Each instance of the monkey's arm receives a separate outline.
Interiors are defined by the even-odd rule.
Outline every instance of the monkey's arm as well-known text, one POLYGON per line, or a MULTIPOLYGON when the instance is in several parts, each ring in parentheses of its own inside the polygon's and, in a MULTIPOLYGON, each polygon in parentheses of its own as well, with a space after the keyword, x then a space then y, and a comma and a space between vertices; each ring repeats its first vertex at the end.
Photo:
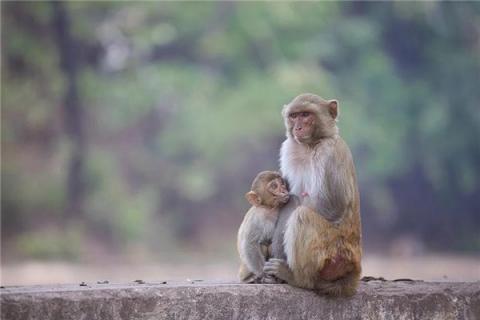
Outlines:
MULTIPOLYGON (((260 238, 256 219, 255 218, 256 210, 253 206, 246 214, 238 232, 237 239, 237 248, 242 265, 240 277, 243 282, 242 278, 249 273, 253 273, 256 279, 260 276, 263 268, 263 264, 260 265, 260 261, 259 256, 262 256, 264 261, 265 259, 262 252, 262 246, 260 243, 260 238)), ((247 276, 251 278, 251 275, 247 276)))
POLYGON ((241 260, 246 265, 247 269, 254 273, 256 277, 261 277, 263 273, 263 268, 266 258, 262 247, 264 240, 265 229, 261 220, 257 220, 257 216, 255 211, 250 211, 245 218, 240 229, 238 237, 238 248, 241 260))
POLYGON ((326 169, 324 177, 325 189, 319 195, 314 204, 314 209, 326 219, 331 222, 337 222, 342 219, 344 215, 348 212, 354 200, 356 180, 354 167, 352 157, 348 148, 343 140, 339 140, 333 153, 329 158, 326 164, 326 169))
POLYGON ((298 197, 292 194, 290 196, 289 202, 280 209, 279 214, 275 228, 272 241, 272 257, 275 258, 286 260, 286 257, 284 249, 284 235, 287 221, 293 211, 300 205, 300 201, 298 197))
POLYGON ((262 251, 262 245, 257 241, 253 239, 249 239, 243 243, 242 250, 243 251, 241 255, 242 259, 249 270, 254 273, 256 277, 260 278, 263 273, 263 269, 265 261, 265 256, 262 251))

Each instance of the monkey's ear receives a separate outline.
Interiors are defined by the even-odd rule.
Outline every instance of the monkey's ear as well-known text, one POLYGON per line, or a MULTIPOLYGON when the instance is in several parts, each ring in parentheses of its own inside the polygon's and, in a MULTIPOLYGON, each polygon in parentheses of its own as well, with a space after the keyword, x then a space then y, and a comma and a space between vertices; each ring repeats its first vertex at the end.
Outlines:
POLYGON ((337 118, 338 114, 338 101, 336 100, 331 100, 329 101, 328 102, 328 110, 331 116, 335 119, 337 118))
POLYGON ((250 191, 245 194, 245 197, 250 204, 254 206, 259 206, 261 201, 260 202, 260 198, 254 191, 250 191))

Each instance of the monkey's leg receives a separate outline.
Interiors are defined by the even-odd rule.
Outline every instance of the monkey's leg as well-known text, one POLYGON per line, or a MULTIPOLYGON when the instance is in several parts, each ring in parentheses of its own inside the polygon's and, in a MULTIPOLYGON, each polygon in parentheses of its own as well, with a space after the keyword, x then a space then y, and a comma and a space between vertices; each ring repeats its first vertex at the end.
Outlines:
MULTIPOLYGON (((261 278, 259 282, 261 283, 268 284, 274 284, 283 283, 283 281, 272 275, 265 273, 265 264, 263 269, 264 273, 261 278)), ((263 252, 267 262, 271 257, 272 259, 272 246, 270 245, 268 246, 262 246, 262 254, 263 252)))
POLYGON ((326 259, 328 255, 328 239, 329 235, 327 230, 332 229, 324 224, 329 223, 317 213, 305 206, 299 206, 292 214, 287 221, 284 239, 284 246, 287 258, 287 262, 293 276, 288 283, 300 287, 313 289, 319 276, 319 272, 324 267, 326 259))
POLYGON ((356 291, 358 286, 361 273, 360 269, 356 269, 348 273, 341 278, 334 281, 329 281, 321 280, 317 281, 314 290, 319 293, 331 296, 352 296, 356 291))
POLYGON ((254 273, 249 270, 245 265, 246 264, 241 263, 240 265, 239 272, 239 278, 242 283, 255 283, 255 281, 256 277, 254 273))
MULTIPOLYGON (((293 280, 288 281, 289 284, 300 287, 314 290, 319 293, 335 296, 349 296, 355 293, 361 272, 360 257, 361 252, 357 253, 358 258, 354 259, 356 249, 344 242, 338 242, 345 230, 334 226, 320 215, 306 207, 301 206, 294 211, 287 223, 284 242, 288 265, 293 275, 293 280), (330 270, 326 261, 333 263, 330 270), (343 276, 339 275, 345 272, 343 276)), ((282 270, 277 272, 281 274, 282 270)))

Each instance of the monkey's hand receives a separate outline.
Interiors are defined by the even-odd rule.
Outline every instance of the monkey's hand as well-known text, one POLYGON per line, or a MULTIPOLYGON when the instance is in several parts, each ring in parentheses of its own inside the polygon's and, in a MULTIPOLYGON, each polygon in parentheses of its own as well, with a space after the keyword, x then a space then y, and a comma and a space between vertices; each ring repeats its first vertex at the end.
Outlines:
POLYGON ((293 282, 293 274, 289 267, 288 266, 285 260, 281 259, 272 258, 265 262, 264 268, 263 270, 266 275, 273 276, 277 278, 285 281, 289 284, 293 282))

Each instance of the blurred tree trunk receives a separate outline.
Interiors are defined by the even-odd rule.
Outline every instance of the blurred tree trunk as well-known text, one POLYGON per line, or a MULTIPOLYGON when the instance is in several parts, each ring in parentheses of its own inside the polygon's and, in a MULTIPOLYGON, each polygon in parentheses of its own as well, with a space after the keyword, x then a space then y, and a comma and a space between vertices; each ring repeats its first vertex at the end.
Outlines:
POLYGON ((65 77, 65 91, 63 99, 64 117, 64 121, 65 131, 71 143, 71 156, 68 168, 67 185, 67 203, 65 209, 65 218, 69 220, 75 217, 77 218, 82 216, 84 211, 84 204, 86 187, 85 182, 85 160, 87 148, 86 140, 83 123, 84 123, 84 112, 79 99, 77 78, 78 72, 78 60, 76 54, 75 42, 70 33, 70 18, 63 2, 54 0, 51 4, 53 8, 53 24, 60 61, 60 67, 65 77))

